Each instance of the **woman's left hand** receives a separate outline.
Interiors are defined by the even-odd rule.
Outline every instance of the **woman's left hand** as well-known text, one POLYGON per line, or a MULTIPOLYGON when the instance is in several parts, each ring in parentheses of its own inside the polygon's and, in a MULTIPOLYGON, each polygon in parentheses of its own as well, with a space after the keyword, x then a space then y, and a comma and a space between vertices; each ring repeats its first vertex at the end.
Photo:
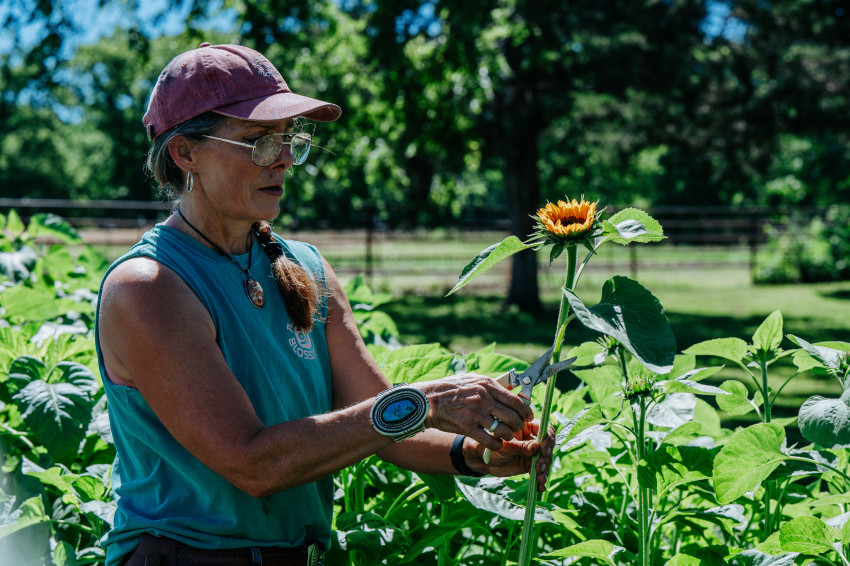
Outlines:
POLYGON ((501 449, 492 452, 489 464, 484 464, 483 459, 484 447, 472 439, 467 438, 464 454, 470 467, 476 471, 500 477, 507 477, 530 472, 533 456, 540 451, 540 456, 536 463, 538 492, 545 491, 553 457, 553 451, 555 444, 555 429, 549 425, 549 434, 539 442, 537 436, 539 429, 539 421, 535 420, 526 423, 524 429, 516 434, 513 440, 505 441, 501 449))

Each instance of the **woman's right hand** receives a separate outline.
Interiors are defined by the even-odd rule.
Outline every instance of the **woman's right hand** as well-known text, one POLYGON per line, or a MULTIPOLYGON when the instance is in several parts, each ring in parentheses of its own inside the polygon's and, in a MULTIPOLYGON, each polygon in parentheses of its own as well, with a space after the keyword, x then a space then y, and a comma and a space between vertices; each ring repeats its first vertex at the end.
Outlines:
POLYGON ((527 422, 533 421, 533 410, 518 397, 489 377, 472 373, 465 373, 441 379, 413 384, 424 392, 428 397, 430 406, 429 414, 426 420, 426 427, 467 436, 493 451, 501 449, 503 440, 510 440, 523 430, 527 422), (490 431, 496 418, 499 422, 495 429, 490 431))

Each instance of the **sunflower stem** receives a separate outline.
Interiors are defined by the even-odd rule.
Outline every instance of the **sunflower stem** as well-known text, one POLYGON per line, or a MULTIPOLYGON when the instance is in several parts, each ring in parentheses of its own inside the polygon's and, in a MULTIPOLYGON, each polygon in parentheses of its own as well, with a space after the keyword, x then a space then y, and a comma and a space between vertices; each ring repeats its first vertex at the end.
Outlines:
MULTIPOLYGON (((525 513, 524 517, 518 566, 529 566, 536 543, 534 536, 536 507, 538 494, 537 487, 537 475, 536 464, 539 457, 539 453, 533 458, 530 472, 525 513)), ((558 322, 555 331, 555 339, 551 363, 557 363, 560 359, 561 349, 564 333, 566 328, 569 306, 566 300, 566 295, 562 292, 559 308, 558 322)), ((540 421, 538 437, 547 435, 548 426, 556 380, 554 375, 547 383, 540 421)), ((572 292, 575 286, 576 280, 577 245, 573 244, 567 248, 567 262, 565 276, 564 288, 572 292)))

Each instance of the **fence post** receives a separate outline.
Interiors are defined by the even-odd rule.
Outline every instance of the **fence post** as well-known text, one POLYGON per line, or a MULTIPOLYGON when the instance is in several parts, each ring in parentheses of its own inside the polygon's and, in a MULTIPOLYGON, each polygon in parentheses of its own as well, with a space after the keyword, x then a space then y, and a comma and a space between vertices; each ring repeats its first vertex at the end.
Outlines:
POLYGON ((750 255, 749 267, 751 278, 751 282, 753 285, 756 281, 757 253, 758 251, 758 233, 759 227, 758 214, 755 208, 751 208, 749 216, 749 257, 750 255))

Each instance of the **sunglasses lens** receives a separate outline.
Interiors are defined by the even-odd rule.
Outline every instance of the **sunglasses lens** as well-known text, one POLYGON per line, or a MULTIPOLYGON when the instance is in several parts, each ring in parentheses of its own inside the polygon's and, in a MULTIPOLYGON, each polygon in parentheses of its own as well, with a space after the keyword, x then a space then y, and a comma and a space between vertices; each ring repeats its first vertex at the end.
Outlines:
POLYGON ((254 163, 258 166, 264 167, 273 163, 278 156, 284 144, 282 136, 276 135, 267 135, 258 139, 255 145, 252 156, 254 163))
POLYGON ((290 145, 291 150, 293 157, 294 165, 300 165, 305 161, 310 149, 311 143, 311 136, 308 134, 300 133, 293 136, 290 145))
POLYGON ((300 165, 305 161, 310 149, 312 140, 309 134, 300 133, 292 136, 289 142, 284 141, 285 136, 277 134, 268 135, 258 139, 255 145, 253 153, 253 160, 256 165, 263 167, 271 165, 278 157, 284 145, 289 144, 293 159, 294 165, 300 165))

